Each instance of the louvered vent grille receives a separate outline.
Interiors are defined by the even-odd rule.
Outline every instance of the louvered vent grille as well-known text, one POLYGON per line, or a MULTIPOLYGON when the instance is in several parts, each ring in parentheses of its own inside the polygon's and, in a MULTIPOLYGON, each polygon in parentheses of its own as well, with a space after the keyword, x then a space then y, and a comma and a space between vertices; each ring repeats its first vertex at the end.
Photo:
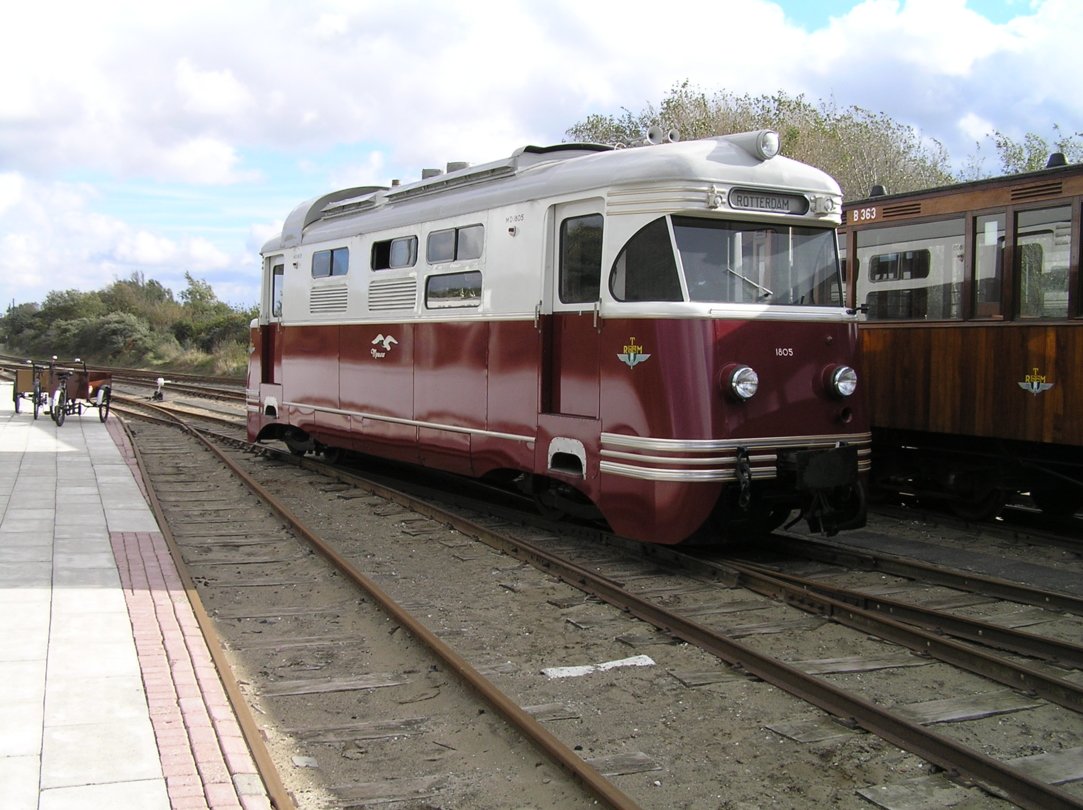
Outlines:
POLYGON ((1048 197, 1059 196, 1062 192, 1062 183, 1058 180, 1029 186, 1020 187, 1012 190, 1011 195, 1012 202, 1023 202, 1048 197))
POLYGON ((373 282, 369 289, 369 310, 390 310, 413 309, 416 301, 416 279, 408 278, 373 282))
POLYGON ((893 205, 884 205, 882 212, 882 219, 888 219, 897 217, 910 216, 920 214, 922 209, 921 202, 909 202, 905 203, 900 203, 893 205))
POLYGON ((330 287, 325 286, 311 289, 310 294, 310 314, 342 313, 346 311, 348 302, 348 291, 345 286, 337 287, 330 287))

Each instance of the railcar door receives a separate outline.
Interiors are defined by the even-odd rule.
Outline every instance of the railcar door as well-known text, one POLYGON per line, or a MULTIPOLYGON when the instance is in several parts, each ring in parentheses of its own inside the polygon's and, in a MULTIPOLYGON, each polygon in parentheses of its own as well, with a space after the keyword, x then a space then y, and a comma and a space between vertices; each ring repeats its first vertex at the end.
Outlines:
POLYGON ((599 411, 599 359, 598 340, 603 224, 602 201, 591 201, 557 206, 554 211, 551 251, 553 269, 551 286, 547 294, 551 296, 551 314, 542 317, 542 335, 544 350, 541 412, 597 419, 599 411))
POLYGON ((264 287, 267 296, 266 307, 267 318, 265 323, 261 323, 260 329, 261 333, 261 384, 275 384, 279 381, 281 361, 281 347, 280 340, 284 275, 284 265, 282 257, 274 257, 268 264, 272 264, 267 271, 267 282, 264 287))

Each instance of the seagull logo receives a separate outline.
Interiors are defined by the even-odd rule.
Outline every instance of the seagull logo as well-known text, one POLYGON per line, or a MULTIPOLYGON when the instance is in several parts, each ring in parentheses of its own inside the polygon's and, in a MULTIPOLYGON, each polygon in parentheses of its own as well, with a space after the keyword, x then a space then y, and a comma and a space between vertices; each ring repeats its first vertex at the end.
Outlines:
POLYGON ((371 343, 373 347, 370 351, 372 358, 379 359, 386 357, 392 346, 399 342, 391 335, 378 334, 371 343), (382 351, 375 347, 382 347, 382 351))

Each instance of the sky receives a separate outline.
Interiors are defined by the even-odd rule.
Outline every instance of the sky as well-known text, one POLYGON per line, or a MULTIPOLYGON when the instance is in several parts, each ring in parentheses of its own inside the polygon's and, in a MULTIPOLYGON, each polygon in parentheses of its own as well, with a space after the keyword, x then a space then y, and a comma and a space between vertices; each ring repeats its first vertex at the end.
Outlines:
POLYGON ((996 159, 988 134, 997 130, 1018 139, 1032 131, 1047 138, 1083 131, 1083 45, 1083 4, 1075 0, 677 0, 666 4, 603 0, 229 0, 137 0, 50 0, 6 5, 0 62, 0 313, 15 303, 41 302, 51 290, 98 290, 139 273, 181 294, 186 274, 210 284, 219 300, 238 307, 254 306, 259 297, 259 249, 297 204, 338 188, 420 179, 421 169, 458 161, 482 163, 505 157, 524 144, 558 144, 568 128, 592 114, 638 112, 684 81, 707 94, 793 95, 881 112, 943 144, 957 169, 977 151, 996 159))

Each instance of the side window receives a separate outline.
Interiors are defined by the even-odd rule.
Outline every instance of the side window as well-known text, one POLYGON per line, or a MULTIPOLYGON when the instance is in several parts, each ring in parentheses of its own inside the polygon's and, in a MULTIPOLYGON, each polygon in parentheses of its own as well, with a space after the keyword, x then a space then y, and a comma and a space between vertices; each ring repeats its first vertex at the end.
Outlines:
POLYGON ((282 316, 283 287, 284 287, 284 265, 280 264, 275 264, 272 270, 271 288, 272 316, 278 318, 282 316))
POLYGON ((426 282, 426 308, 480 307, 482 290, 482 273, 477 271, 429 276, 426 282))
POLYGON ((615 298, 622 301, 682 301, 683 297, 666 219, 663 217, 655 220, 641 229, 631 238, 618 255, 610 274, 610 289, 615 298))
POLYGON ((936 222, 866 230, 857 233, 857 261, 864 271, 857 279, 857 301, 868 306, 868 320, 957 320, 962 318, 962 291, 964 275, 964 251, 965 233, 964 220, 960 218, 936 222))
POLYGON ((462 260, 478 259, 482 255, 484 236, 484 229, 481 224, 458 228, 454 228, 431 232, 428 237, 426 249, 426 258, 429 264, 434 264, 462 260))
POLYGON ((603 218, 599 213, 565 219, 561 224, 560 238, 559 295, 563 303, 591 303, 599 299, 602 250, 603 218))
POLYGON ((1068 311, 1070 249, 1073 239, 1071 227, 1071 209, 1066 207, 1020 212, 1017 216, 1016 228, 1017 262, 1019 277, 1019 317, 1024 318, 1066 318, 1068 311))
POLYGON ((417 257, 417 236, 410 236, 375 242, 372 249, 372 270, 394 269, 415 266, 417 257))
POLYGON ((1002 314, 1001 298, 1002 268, 1005 234, 1005 217, 1003 213, 978 217, 975 224, 974 235, 974 313, 977 318, 997 317, 1002 314))
POLYGON ((343 276, 348 273, 349 261, 349 253, 348 248, 344 247, 318 251, 313 254, 311 274, 313 278, 322 278, 334 276, 343 276))

